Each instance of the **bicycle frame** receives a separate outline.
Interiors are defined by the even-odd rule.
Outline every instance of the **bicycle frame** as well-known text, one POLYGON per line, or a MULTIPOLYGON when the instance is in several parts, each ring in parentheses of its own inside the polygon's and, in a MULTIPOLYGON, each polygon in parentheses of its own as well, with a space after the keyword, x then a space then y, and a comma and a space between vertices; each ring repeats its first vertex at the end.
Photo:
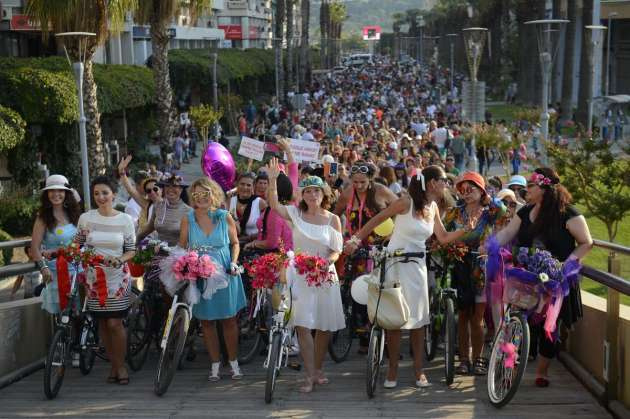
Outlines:
POLYGON ((173 300, 170 308, 168 314, 164 329, 164 333, 162 339, 160 343, 160 348, 164 350, 168 341, 171 331, 171 324, 176 311, 179 307, 183 307, 187 311, 188 315, 186 319, 185 326, 185 331, 187 334, 192 316, 192 306, 184 302, 179 302, 179 294, 187 287, 184 287, 173 296, 173 300))
MULTIPOLYGON (((283 366, 286 367, 288 364, 288 347, 287 343, 292 334, 292 329, 285 325, 285 315, 288 310, 289 314, 291 310, 291 301, 288 306, 283 298, 277 311, 272 317, 273 322, 269 332, 268 347, 267 355, 263 365, 264 368, 270 368, 269 363, 271 356, 273 336, 277 333, 281 333, 281 351, 278 359, 278 363, 276 366, 279 368, 283 366)), ((283 288, 282 295, 288 289, 285 285, 283 288)), ((289 289, 289 295, 290 293, 290 287, 289 289)))

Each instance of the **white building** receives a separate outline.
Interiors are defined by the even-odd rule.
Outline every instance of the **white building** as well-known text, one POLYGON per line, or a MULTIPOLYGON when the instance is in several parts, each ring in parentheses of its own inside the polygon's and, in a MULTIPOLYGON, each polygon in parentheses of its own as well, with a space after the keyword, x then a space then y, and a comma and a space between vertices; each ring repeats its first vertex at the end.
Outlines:
POLYGON ((225 41, 222 45, 223 47, 252 48, 271 48, 272 34, 272 9, 271 0, 225 0, 223 8, 217 9, 216 15, 219 28, 225 30, 225 41))

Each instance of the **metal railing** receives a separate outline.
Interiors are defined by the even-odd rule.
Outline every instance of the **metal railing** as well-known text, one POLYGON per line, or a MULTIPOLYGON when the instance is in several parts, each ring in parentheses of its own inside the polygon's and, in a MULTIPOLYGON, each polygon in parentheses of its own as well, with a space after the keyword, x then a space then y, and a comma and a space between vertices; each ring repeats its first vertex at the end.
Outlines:
MULTIPOLYGON (((4 266, 0 267, 0 280, 5 279, 9 277, 23 274, 31 272, 37 270, 36 264, 33 262, 22 263, 8 264, 4 266)), ((15 240, 0 242, 0 251, 7 249, 12 249, 25 246, 30 245, 32 239, 28 238, 30 239, 15 240)))
POLYGON ((595 247, 608 250, 607 267, 607 272, 584 265, 580 273, 585 277, 589 278, 598 283, 607 287, 606 302, 606 329, 604 347, 604 368, 607 373, 605 377, 604 392, 600 400, 609 408, 614 411, 613 404, 618 404, 617 400, 623 400, 624 386, 628 385, 627 380, 623 381, 623 367, 626 356, 624 352, 625 348, 620 341, 621 326, 620 311, 620 294, 630 296, 630 280, 621 277, 621 261, 619 255, 630 256, 630 247, 625 246, 600 240, 593 240, 595 247))

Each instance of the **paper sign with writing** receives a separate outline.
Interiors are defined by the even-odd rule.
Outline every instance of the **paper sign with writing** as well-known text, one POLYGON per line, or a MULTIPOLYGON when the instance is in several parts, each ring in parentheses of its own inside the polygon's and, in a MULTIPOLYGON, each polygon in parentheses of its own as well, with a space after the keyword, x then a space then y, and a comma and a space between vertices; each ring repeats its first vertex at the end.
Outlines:
POLYGON ((320 146, 318 142, 305 141, 294 139, 290 139, 290 147, 297 162, 315 162, 319 161, 319 150, 320 146))
POLYGON ((241 140, 240 146, 237 154, 262 162, 265 150, 265 146, 263 142, 244 136, 241 140))

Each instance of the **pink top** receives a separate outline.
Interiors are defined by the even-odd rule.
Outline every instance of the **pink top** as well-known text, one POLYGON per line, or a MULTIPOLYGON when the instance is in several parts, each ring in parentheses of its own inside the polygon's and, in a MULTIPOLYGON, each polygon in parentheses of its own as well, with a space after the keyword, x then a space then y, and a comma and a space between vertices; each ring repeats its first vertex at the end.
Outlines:
POLYGON ((275 210, 270 209, 267 218, 266 238, 263 238, 263 228, 264 210, 261 214, 257 221, 258 233, 258 240, 265 240, 268 249, 279 249, 281 245, 286 250, 293 250, 293 245, 292 232, 286 220, 284 220, 275 210))
MULTIPOLYGON (((267 217, 267 221, 266 238, 264 238, 262 233, 263 229, 264 209, 261 214, 257 221, 258 235, 258 240, 265 240, 268 249, 279 249, 281 242, 285 250, 292 250, 293 246, 292 233, 287 221, 282 218, 275 210, 271 209, 267 217)), ((294 162, 289 164, 288 165, 288 176, 295 191, 298 187, 298 178, 299 180, 298 164, 294 162)))

